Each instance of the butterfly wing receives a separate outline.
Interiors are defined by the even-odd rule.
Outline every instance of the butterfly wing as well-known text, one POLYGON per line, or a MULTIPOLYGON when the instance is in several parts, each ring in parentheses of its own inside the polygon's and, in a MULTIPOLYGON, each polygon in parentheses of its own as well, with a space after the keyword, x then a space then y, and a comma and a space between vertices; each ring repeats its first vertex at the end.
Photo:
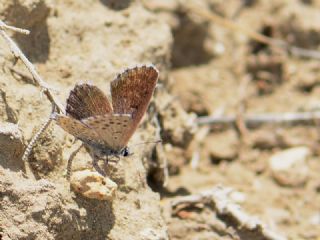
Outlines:
POLYGON ((85 142, 92 142, 97 144, 101 144, 102 142, 100 137, 96 132, 95 130, 89 127, 80 121, 71 117, 60 114, 54 114, 53 119, 57 121, 55 122, 67 132, 71 134, 77 138, 85 142))
POLYGON ((113 110, 108 99, 100 89, 90 84, 79 84, 71 91, 68 100, 67 98, 66 116, 58 114, 54 117, 58 124, 65 130, 76 137, 86 142, 103 145, 113 150, 119 150, 126 146, 130 138, 136 129, 148 106, 158 79, 158 71, 154 66, 150 65, 129 69, 118 75, 116 79, 111 83, 111 90, 113 110))
POLYGON ((112 107, 107 97, 98 87, 86 83, 84 84, 77 84, 73 90, 71 91, 67 101, 66 111, 67 115, 79 120, 93 116, 98 115, 103 115, 108 113, 112 113, 112 107))
POLYGON ((136 129, 143 116, 146 111, 155 88, 158 78, 159 73, 157 69, 152 65, 143 65, 145 66, 136 67, 125 71, 117 76, 115 80, 111 82, 111 88, 112 102, 114 113, 119 114, 129 114, 132 116, 132 120, 130 124, 127 128, 126 132, 124 132, 122 138, 122 142, 125 146, 136 129))

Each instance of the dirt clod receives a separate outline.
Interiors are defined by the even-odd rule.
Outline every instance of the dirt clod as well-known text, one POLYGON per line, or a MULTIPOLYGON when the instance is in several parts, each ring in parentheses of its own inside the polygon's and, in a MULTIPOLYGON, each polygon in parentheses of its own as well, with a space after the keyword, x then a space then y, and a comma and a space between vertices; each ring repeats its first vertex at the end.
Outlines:
POLYGON ((24 166, 24 165, 21 159, 23 153, 25 148, 24 141, 21 130, 19 129, 18 125, 11 123, 0 123, 0 165, 6 168, 8 168, 14 171, 16 171, 23 170, 24 166))

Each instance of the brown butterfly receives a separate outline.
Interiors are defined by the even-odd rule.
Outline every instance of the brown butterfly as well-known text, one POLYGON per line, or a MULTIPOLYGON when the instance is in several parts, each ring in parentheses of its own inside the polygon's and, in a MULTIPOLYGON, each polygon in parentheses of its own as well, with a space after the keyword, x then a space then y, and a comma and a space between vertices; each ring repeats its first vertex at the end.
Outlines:
POLYGON ((57 124, 66 131, 82 141, 86 146, 93 150, 95 157, 101 158, 104 156, 114 156, 116 157, 129 155, 127 144, 129 140, 135 131, 146 111, 158 80, 159 72, 153 65, 144 65, 128 69, 119 74, 111 83, 111 91, 112 105, 109 101, 107 97, 98 87, 86 83, 76 85, 70 94, 67 100, 66 115, 60 114, 54 114, 53 118, 56 120, 57 124))

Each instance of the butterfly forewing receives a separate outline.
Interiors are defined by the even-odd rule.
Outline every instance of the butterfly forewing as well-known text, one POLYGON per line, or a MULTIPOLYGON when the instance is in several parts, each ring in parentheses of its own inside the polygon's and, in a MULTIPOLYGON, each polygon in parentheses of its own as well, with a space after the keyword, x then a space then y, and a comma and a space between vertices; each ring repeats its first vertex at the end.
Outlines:
POLYGON ((116 79, 111 82, 111 88, 112 102, 114 113, 127 114, 132 114, 132 124, 128 128, 123 137, 125 144, 127 143, 132 135, 136 129, 148 106, 158 80, 158 72, 156 68, 152 65, 144 65, 146 66, 137 67, 129 69, 118 75, 116 79))
POLYGON ((67 115, 71 116, 76 119, 80 120, 86 118, 97 115, 103 115, 108 113, 112 113, 112 107, 107 97, 98 87, 86 83, 84 84, 80 84, 76 85, 74 89, 71 91, 67 101, 66 111, 67 115))
POLYGON ((106 146, 113 150, 120 150, 125 147, 127 143, 125 137, 124 139, 125 134, 132 125, 132 119, 130 114, 106 114, 104 115, 95 116, 85 119, 83 119, 82 122, 87 125, 91 128, 95 130, 96 132, 104 142, 106 146))

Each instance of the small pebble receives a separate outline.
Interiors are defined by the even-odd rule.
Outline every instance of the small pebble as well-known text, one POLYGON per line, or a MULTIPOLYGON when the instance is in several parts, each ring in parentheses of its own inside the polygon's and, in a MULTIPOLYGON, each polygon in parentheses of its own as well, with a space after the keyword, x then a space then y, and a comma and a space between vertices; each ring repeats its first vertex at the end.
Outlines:
POLYGON ((281 185, 291 187, 296 187, 304 185, 308 179, 309 169, 307 164, 307 160, 311 153, 310 149, 306 147, 295 147, 276 153, 270 157, 269 161, 269 165, 272 173, 273 178, 281 185))
POLYGON ((320 226, 320 212, 319 212, 315 214, 309 219, 309 221, 312 225, 316 225, 320 226))
POLYGON ((94 171, 86 170, 78 171, 73 173, 70 183, 72 188, 75 192, 79 193, 85 197, 92 199, 104 200, 108 200, 110 201, 114 198, 115 192, 117 188, 117 184, 110 179, 106 177, 104 177, 98 173, 94 171))

